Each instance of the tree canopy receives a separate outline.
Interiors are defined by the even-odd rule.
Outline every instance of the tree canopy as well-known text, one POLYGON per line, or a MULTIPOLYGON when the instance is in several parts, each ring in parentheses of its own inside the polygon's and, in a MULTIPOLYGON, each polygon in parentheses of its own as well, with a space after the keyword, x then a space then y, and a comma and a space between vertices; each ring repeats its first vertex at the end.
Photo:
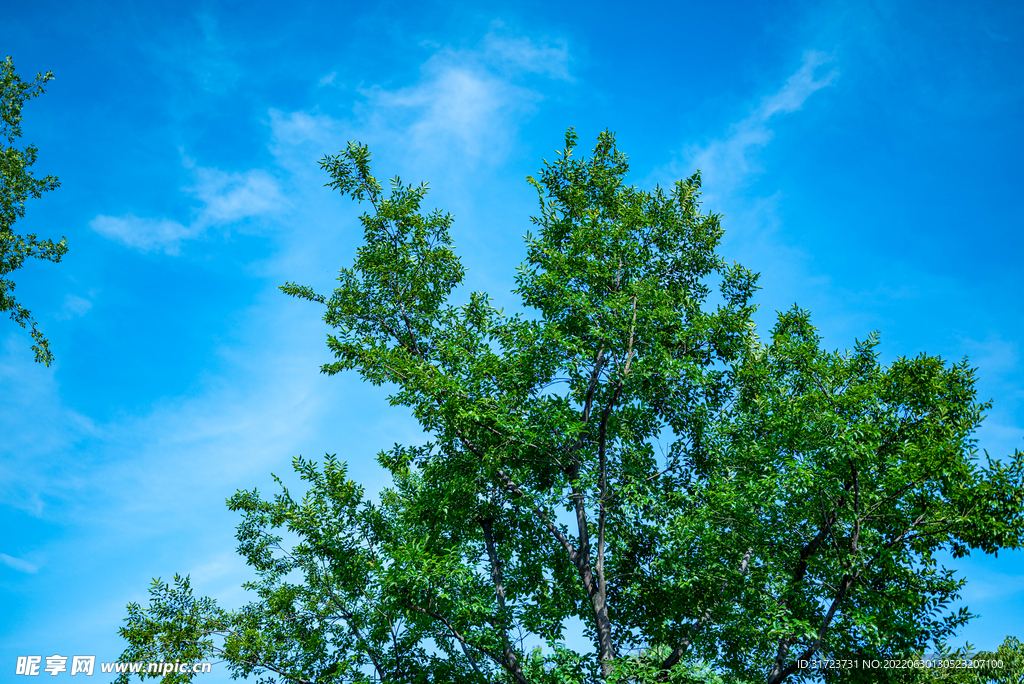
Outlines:
POLYGON ((30 169, 37 159, 38 149, 31 144, 18 150, 17 143, 22 134, 22 109, 26 102, 42 94, 46 83, 53 78, 52 72, 39 73, 34 80, 25 81, 15 71, 12 59, 8 56, 0 64, 0 143, 0 312, 9 312, 10 317, 23 328, 30 327, 36 361, 49 365, 53 359, 48 342, 29 311, 14 296, 15 284, 10 274, 22 267, 26 259, 33 258, 59 262, 67 250, 65 237, 56 243, 49 239, 41 240, 34 234, 21 235, 14 232, 13 225, 19 219, 24 217, 26 201, 30 198, 40 198, 42 193, 59 187, 59 180, 51 175, 36 179, 30 169))
MULTIPOLYGON (((848 352, 826 352, 806 310, 784 311, 764 341, 752 322, 757 275, 720 257, 721 217, 701 211, 699 172, 667 189, 642 190, 627 184, 628 163, 610 133, 602 133, 589 158, 576 157, 577 135, 570 129, 558 157, 530 179, 541 203, 515 280, 524 313, 506 314, 484 293, 462 291, 464 271, 450 238, 451 215, 423 209, 427 188, 392 180, 389 193, 371 173, 368 148, 355 143, 321 161, 331 187, 371 207, 361 218, 365 241, 329 296, 290 282, 281 290, 324 307, 334 361, 321 369, 328 374, 354 371, 365 381, 390 388, 392 405, 407 407, 430 438, 423 445, 395 445, 377 456, 393 479, 374 504, 335 455, 320 464, 295 458, 305 493, 240 491, 227 504, 242 515, 237 548, 255 572, 252 603, 233 611, 193 596, 188 578, 154 582, 150 606, 131 605, 122 634, 130 644, 124 660, 193 661, 219 654, 234 674, 284 682, 657 682, 908 681, 906 670, 809 670, 801 660, 904 658, 943 646, 972 615, 955 606, 964 583, 938 559, 1019 547, 1024 523, 1024 455, 981 458, 973 436, 988 405, 977 400, 971 366, 921 354, 883 365, 872 334, 848 352)), ((170 674, 164 681, 189 681, 191 674, 170 674)))

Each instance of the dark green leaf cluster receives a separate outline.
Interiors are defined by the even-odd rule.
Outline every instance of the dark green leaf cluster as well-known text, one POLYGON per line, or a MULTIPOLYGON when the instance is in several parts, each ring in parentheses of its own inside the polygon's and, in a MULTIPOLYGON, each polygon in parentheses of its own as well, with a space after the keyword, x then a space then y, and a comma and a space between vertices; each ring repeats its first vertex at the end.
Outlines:
POLYGON ((9 316, 23 328, 30 326, 36 361, 49 365, 53 358, 47 341, 28 310, 14 298, 15 283, 9 275, 22 266, 27 258, 37 258, 58 263, 67 250, 66 241, 39 240, 35 234, 20 235, 14 232, 13 224, 24 216, 26 199, 41 197, 42 193, 59 187, 59 180, 51 175, 41 178, 34 178, 31 169, 37 158, 38 150, 31 144, 20 150, 15 146, 21 136, 22 109, 25 102, 44 93, 44 84, 53 78, 52 73, 38 74, 33 81, 23 81, 14 69, 12 59, 8 56, 0 64, 0 137, 5 138, 0 144, 0 312, 10 312, 9 316))
MULTIPOLYGON (((570 129, 558 157, 531 180, 541 203, 515 282, 527 313, 507 316, 482 293, 459 294, 464 271, 451 243, 449 214, 422 210, 427 187, 392 181, 390 195, 371 174, 368 150, 357 143, 323 161, 332 187, 372 206, 361 218, 365 242, 329 297, 290 282, 284 292, 324 305, 335 360, 323 372, 351 371, 391 390, 391 404, 408 407, 432 439, 426 446, 397 446, 377 456, 394 480, 372 506, 333 456, 320 468, 299 458, 296 468, 309 487, 302 501, 241 491, 228 504, 243 514, 238 548, 257 573, 254 603, 234 613, 187 601, 159 585, 149 612, 134 607, 125 635, 137 650, 169 648, 163 617, 179 610, 197 648, 222 655, 237 675, 256 673, 276 681, 501 682, 548 684, 567 682, 780 682, 787 679, 857 680, 858 671, 803 671, 801 659, 904 657, 944 643, 971 615, 950 609, 964 583, 938 564, 937 554, 1017 548, 1024 525, 1024 456, 979 463, 973 435, 987 406, 977 402, 970 366, 925 356, 880 365, 873 336, 848 353, 825 352, 806 311, 781 313, 768 343, 757 339, 752 321, 757 275, 718 256, 720 217, 700 211, 700 175, 648 192, 626 184, 628 165, 609 132, 602 134, 588 159, 575 157, 576 135, 570 129), (594 648, 577 653, 566 630, 576 623, 594 648)), ((902 681, 898 672, 872 671, 870 681, 902 681)))

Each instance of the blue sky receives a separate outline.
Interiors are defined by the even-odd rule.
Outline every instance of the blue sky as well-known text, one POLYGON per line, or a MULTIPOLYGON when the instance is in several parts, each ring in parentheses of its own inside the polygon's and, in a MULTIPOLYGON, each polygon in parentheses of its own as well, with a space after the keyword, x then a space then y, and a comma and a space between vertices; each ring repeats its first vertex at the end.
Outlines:
MULTIPOLYGON (((20 231, 67 237, 71 250, 62 265, 31 264, 17 274, 18 292, 50 338, 57 361, 50 369, 32 363, 28 337, 11 323, 0 323, 0 655, 5 671, 19 654, 90 654, 113 661, 124 647, 116 633, 129 601, 145 601, 152 577, 191 574, 195 588, 231 606, 242 604, 246 568, 234 554, 234 523, 223 500, 239 488, 274 490, 269 473, 288 474, 292 457, 339 453, 370 491, 385 484, 372 456, 381 448, 422 438, 407 414, 387 406, 384 391, 317 372, 328 356, 319 310, 276 291, 291 279, 326 292, 358 244, 357 207, 326 189, 316 160, 354 138, 370 144, 378 176, 430 181, 431 202, 455 214, 454 237, 469 272, 468 284, 513 307, 512 280, 536 198, 524 179, 559 147, 566 127, 575 126, 586 143, 608 127, 631 158, 633 182, 646 187, 704 171, 706 209, 724 214, 724 256, 761 272, 760 325, 795 302, 811 310, 829 348, 845 348, 878 329, 885 360, 926 351, 977 365, 979 393, 996 403, 977 437, 993 456, 1024 448, 1024 297, 1021 293, 1024 129, 1024 8, 1012 3, 668 3, 637 8, 605 3, 54 3, 41 1, 5 6, 0 45, 23 75, 52 69, 57 79, 25 111, 24 139, 40 147, 37 172, 59 175, 62 188, 30 203, 20 231)), ((1024 553, 958 561, 970 582, 964 596, 979 617, 963 637, 987 649, 1019 630, 1024 604, 1024 553)))

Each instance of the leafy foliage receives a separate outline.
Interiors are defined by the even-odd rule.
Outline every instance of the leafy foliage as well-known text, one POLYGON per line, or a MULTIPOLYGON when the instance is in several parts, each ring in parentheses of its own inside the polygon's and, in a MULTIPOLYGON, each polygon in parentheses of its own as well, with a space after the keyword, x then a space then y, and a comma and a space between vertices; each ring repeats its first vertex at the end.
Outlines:
MULTIPOLYGON (((758 339, 752 321, 757 275, 718 256, 720 217, 699 211, 700 175, 648 192, 625 184, 628 162, 605 132, 588 160, 575 158, 576 136, 570 129, 559 157, 531 179, 541 203, 515 283, 529 315, 500 312, 482 292, 455 303, 465 273, 451 243, 449 214, 421 210, 427 188, 392 181, 389 196, 371 174, 369 151, 358 143, 322 161, 334 188, 372 206, 362 220, 365 242, 329 297, 289 282, 284 292, 325 306, 334 360, 323 372, 355 371, 366 381, 391 388, 391 404, 408 407, 431 438, 426 446, 395 446, 377 457, 394 479, 374 506, 332 455, 322 467, 298 458, 294 465, 309 489, 299 503, 286 490, 268 501, 255 491, 235 494, 228 505, 243 514, 238 549, 257 573, 254 602, 234 613, 192 598, 186 581, 155 585, 151 608, 131 607, 123 634, 130 644, 125 660, 185 658, 194 649, 222 656, 235 674, 298 682, 766 682, 812 678, 855 681, 863 672, 801 670, 800 659, 904 657, 944 643, 971 615, 951 609, 963 584, 935 556, 1019 547, 1023 520, 1024 455, 979 463, 973 435, 987 406, 976 401, 970 367, 923 355, 882 366, 874 335, 848 353, 824 352, 806 311, 783 312, 767 343, 758 339), (577 652, 565 631, 580 623, 594 650, 577 652)), ((873 671, 870 681, 903 681, 904 673, 873 671)))
POLYGON ((23 81, 14 69, 12 59, 8 56, 0 64, 0 136, 6 140, 0 143, 0 312, 10 311, 10 317, 23 328, 30 326, 36 361, 49 366, 53 359, 47 340, 26 308, 13 297, 14 283, 9 274, 22 267, 27 257, 59 262, 67 250, 66 241, 39 240, 35 234, 20 235, 14 232, 12 225, 24 216, 26 199, 41 197, 42 193, 59 187, 59 180, 51 175, 36 179, 29 168, 36 162, 38 150, 31 144, 22 149, 16 147, 17 139, 21 137, 22 108, 25 102, 42 94, 46 83, 53 78, 52 72, 38 74, 33 81, 23 81))

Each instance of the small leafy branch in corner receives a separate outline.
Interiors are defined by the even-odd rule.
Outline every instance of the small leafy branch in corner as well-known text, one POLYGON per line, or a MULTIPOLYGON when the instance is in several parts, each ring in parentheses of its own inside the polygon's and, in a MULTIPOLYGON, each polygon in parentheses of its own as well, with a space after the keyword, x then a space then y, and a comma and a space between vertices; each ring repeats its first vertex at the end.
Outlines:
POLYGON ((53 359, 48 341, 39 329, 29 310, 16 300, 13 293, 16 285, 9 275, 22 267, 27 258, 36 258, 58 263, 67 251, 65 237, 56 243, 49 239, 39 240, 35 234, 20 235, 14 232, 13 224, 25 215, 25 202, 30 198, 40 198, 43 193, 59 187, 59 180, 51 175, 36 179, 30 170, 38 155, 38 149, 31 144, 20 150, 15 146, 21 136, 22 109, 25 103, 43 93, 45 84, 53 78, 52 72, 39 73, 33 81, 24 81, 15 71, 12 59, 8 56, 0 64, 0 136, 3 140, 0 144, 0 312, 9 312, 10 318, 23 328, 30 327, 36 361, 49 366, 53 359))

